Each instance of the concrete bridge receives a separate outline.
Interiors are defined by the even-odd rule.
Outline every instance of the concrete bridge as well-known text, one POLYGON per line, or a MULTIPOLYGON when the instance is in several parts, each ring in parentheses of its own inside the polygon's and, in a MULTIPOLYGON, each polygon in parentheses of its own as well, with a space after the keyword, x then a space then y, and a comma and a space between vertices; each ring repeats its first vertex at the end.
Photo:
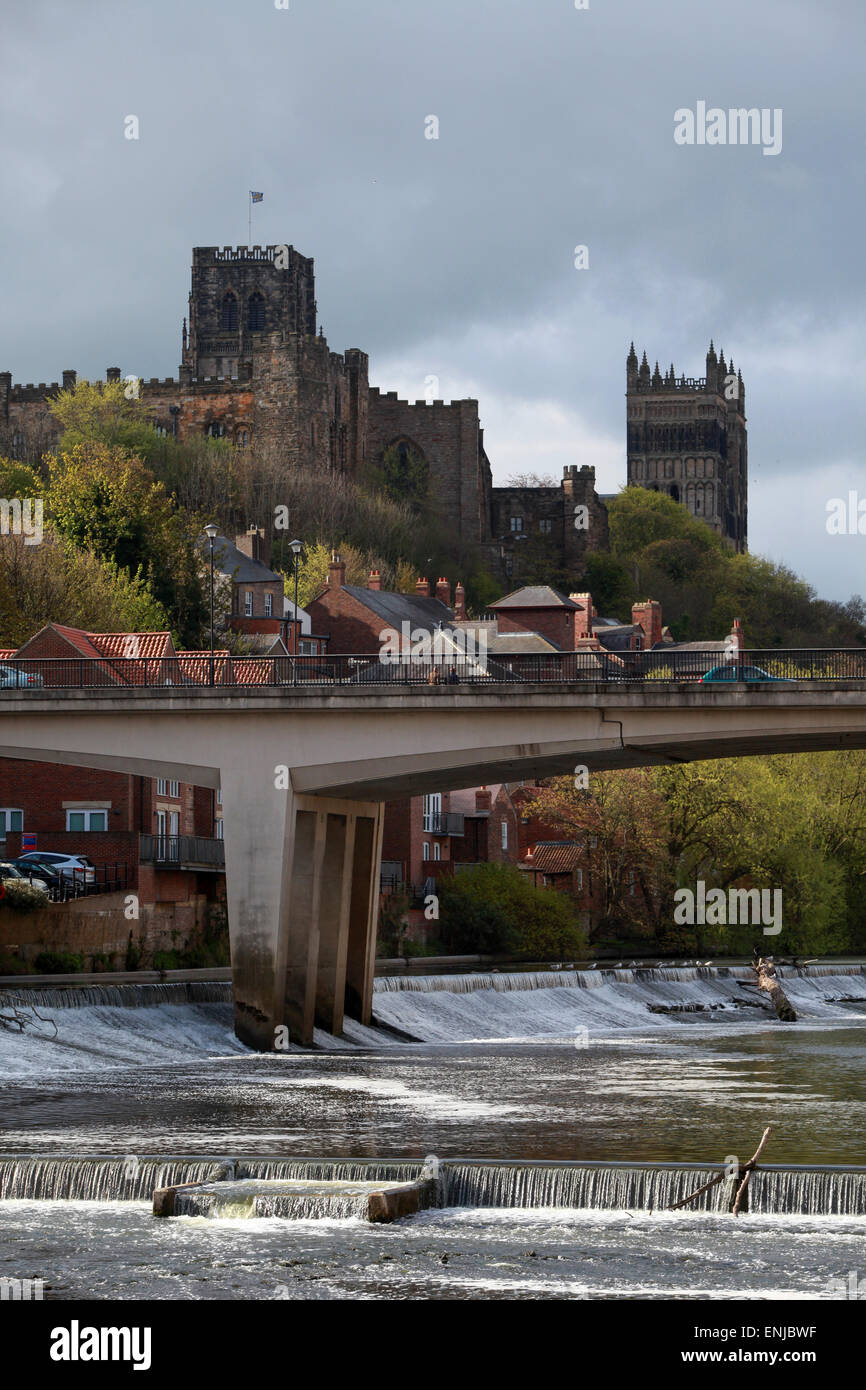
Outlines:
POLYGON ((236 1031, 245 1044, 271 1051, 278 1027, 287 1025, 292 1040, 309 1045, 315 1025, 339 1034, 345 1013, 367 1023, 371 1015, 383 800, 412 794, 571 772, 579 762, 594 770, 767 753, 866 747, 866 680, 704 685, 687 682, 456 685, 398 690, 387 687, 164 687, 0 689, 0 755, 168 777, 222 789, 236 1031))

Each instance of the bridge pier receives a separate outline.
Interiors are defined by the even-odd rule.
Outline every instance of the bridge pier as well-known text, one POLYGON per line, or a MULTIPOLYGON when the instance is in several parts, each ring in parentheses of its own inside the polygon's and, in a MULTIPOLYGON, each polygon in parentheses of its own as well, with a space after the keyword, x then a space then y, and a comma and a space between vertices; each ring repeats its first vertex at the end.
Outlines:
POLYGON ((310 1046, 315 1026, 339 1035, 345 1014, 367 1024, 371 1021, 383 805, 296 794, 291 788, 278 788, 272 764, 258 768, 246 766, 222 771, 223 816, 226 821, 227 894, 237 1037, 256 1050, 271 1051, 285 1039, 310 1046))

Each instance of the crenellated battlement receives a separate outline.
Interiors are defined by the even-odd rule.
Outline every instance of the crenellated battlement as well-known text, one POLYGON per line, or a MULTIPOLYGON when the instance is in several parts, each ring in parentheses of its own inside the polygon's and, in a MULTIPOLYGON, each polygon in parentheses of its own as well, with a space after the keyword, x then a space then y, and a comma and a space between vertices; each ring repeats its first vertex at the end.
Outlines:
MULTIPOLYGON (((277 252, 286 248, 286 243, 264 246, 252 246, 196 247, 193 251, 194 264, 221 262, 275 261, 277 252)), ((296 258, 305 261, 309 259, 299 255, 292 246, 288 246, 289 262, 296 258)))
POLYGON ((412 401, 400 398, 396 391, 383 392, 378 388, 370 386, 370 396, 384 404, 391 404, 402 407, 430 409, 442 408, 446 410, 468 406, 477 408, 478 402, 472 398, 461 398, 447 402, 443 400, 436 400, 429 402, 423 399, 412 401))

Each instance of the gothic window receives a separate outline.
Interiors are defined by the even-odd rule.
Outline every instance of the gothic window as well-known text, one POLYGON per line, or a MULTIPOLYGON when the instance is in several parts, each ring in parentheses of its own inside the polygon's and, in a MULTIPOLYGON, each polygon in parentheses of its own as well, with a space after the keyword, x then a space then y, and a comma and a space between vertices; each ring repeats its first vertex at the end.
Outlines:
POLYGON ((225 422, 215 421, 209 424, 206 431, 209 436, 213 438, 222 438, 225 434, 225 422))
POLYGON ((221 309, 221 330, 229 332, 236 332, 238 328, 238 306, 236 297, 233 293, 229 292, 223 297, 221 309))
POLYGON ((510 528, 512 533, 520 533, 523 529, 523 518, 520 516, 512 516, 510 520, 510 528))
POLYGON ((680 491, 677 483, 672 483, 670 490, 670 495, 675 502, 680 502, 680 491))
POLYGON ((539 531, 543 534, 548 534, 552 532, 552 519, 547 518, 539 520, 539 531))
POLYGON ((265 308, 264 299, 261 293, 255 292, 249 297, 248 308, 248 327, 250 331, 262 331, 265 326, 265 308))
POLYGON ((12 452, 13 456, 16 460, 23 458, 24 448, 24 437, 21 432, 17 431, 12 435, 12 452))
POLYGON ((237 448, 245 448, 249 446, 250 435, 247 427, 242 426, 238 428, 236 438, 237 448))

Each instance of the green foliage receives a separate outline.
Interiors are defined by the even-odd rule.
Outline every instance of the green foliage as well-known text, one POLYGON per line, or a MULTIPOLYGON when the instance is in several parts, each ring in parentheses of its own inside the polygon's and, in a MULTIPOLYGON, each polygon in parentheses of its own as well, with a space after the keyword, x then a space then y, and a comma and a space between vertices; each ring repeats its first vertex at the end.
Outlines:
POLYGON ((5 891, 1 904, 19 913, 29 913, 48 905, 49 898, 46 892, 23 880, 11 878, 3 881, 5 891))
POLYGON ((439 892, 442 936, 452 951, 483 954, 507 954, 532 959, 576 956, 585 948, 586 940, 573 904, 567 896, 551 889, 537 889, 527 874, 510 865, 484 864, 439 882, 439 892))
POLYGON ((36 956, 33 965, 36 974, 73 974, 83 972, 84 962, 81 955, 69 952, 43 952, 36 956))
POLYGON ((627 619, 631 600, 628 581, 633 582, 635 597, 651 597, 661 602, 664 620, 676 640, 723 640, 736 618, 741 619, 749 648, 863 645, 866 641, 866 615, 862 601, 856 597, 845 605, 818 600, 810 586, 785 567, 751 554, 737 554, 701 520, 663 493, 637 487, 627 487, 608 504, 612 554, 601 561, 588 557, 586 583, 601 613, 608 603, 619 618, 627 619))
POLYGON ((145 460, 158 451, 160 440, 142 403, 133 396, 130 382, 90 382, 83 378, 70 390, 61 391, 52 402, 52 412, 62 427, 59 452, 69 452, 80 444, 99 443, 145 460))
POLYGON ((429 466, 426 460, 406 447, 392 445, 384 450, 381 461, 368 469, 369 485, 374 491, 380 491, 392 501, 408 505, 414 513, 422 513, 427 509, 430 499, 430 481, 429 466))
POLYGON ((170 618, 144 582, 87 549, 79 549, 47 529, 41 545, 27 546, 21 536, 5 537, 0 548, 0 644, 15 649, 50 621, 89 631, 158 631, 170 628, 170 618))
POLYGON ((48 505, 54 526, 77 547, 94 551, 96 555, 143 583, 169 615, 171 628, 178 633, 183 646, 198 646, 207 620, 202 568, 194 547, 200 529, 194 521, 176 510, 162 487, 139 459, 129 457, 119 448, 92 443, 75 445, 71 451, 49 459, 48 505))
POLYGON ((44 486, 42 480, 35 469, 24 463, 0 456, 0 496, 7 499, 17 498, 24 499, 42 497, 44 486))

